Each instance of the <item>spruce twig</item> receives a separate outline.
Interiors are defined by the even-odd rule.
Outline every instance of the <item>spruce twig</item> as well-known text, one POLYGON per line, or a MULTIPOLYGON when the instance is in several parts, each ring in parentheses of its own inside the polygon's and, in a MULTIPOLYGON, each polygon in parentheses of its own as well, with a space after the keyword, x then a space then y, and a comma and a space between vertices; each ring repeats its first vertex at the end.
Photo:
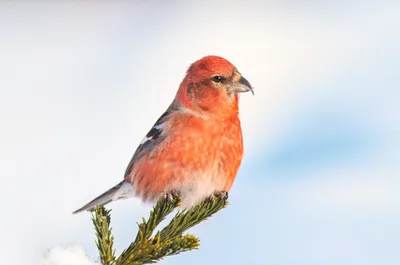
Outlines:
POLYGON ((180 198, 175 195, 169 195, 171 196, 166 196, 158 201, 151 212, 147 223, 144 217, 141 222, 138 226, 138 232, 135 241, 131 243, 129 247, 125 250, 122 253, 118 260, 117 264, 147 264, 145 263, 133 263, 137 261, 137 255, 139 254, 142 259, 147 255, 150 255, 147 253, 155 250, 150 251, 152 241, 150 238, 154 230, 165 218, 168 215, 180 204, 180 198))
POLYGON ((104 265, 111 265, 115 259, 115 251, 113 248, 113 242, 114 238, 111 232, 110 222, 111 220, 111 216, 110 214, 111 210, 107 210, 103 207, 97 207, 96 211, 92 217, 92 221, 95 227, 96 236, 97 238, 96 243, 97 249, 98 247, 101 263, 104 265))
POLYGON ((187 230, 205 220, 210 217, 217 212, 228 205, 225 196, 217 195, 212 198, 207 199, 200 203, 200 204, 193 207, 188 210, 178 212, 168 225, 161 231, 160 236, 161 240, 171 239, 180 235, 187 230))
POLYGON ((97 238, 96 244, 99 251, 101 261, 103 265, 130 265, 149 264, 156 263, 165 257, 196 249, 200 246, 199 240, 196 236, 188 234, 182 234, 187 230, 205 220, 223 208, 228 204, 226 193, 219 193, 213 197, 207 199, 190 209, 180 211, 175 215, 167 226, 153 235, 155 230, 160 223, 180 205, 181 199, 176 194, 170 194, 159 200, 152 210, 148 219, 143 218, 141 223, 138 223, 138 232, 135 239, 121 254, 118 258, 115 258, 115 250, 113 250, 113 237, 111 233, 110 222, 110 210, 105 210, 104 207, 98 207, 92 219, 94 224, 97 238))

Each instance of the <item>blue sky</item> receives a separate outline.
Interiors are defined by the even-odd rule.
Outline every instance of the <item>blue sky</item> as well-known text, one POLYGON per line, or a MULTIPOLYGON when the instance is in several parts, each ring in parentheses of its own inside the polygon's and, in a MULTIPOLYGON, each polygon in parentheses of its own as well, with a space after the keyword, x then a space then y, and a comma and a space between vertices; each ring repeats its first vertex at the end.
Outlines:
MULTIPOLYGON (((91 265, 98 259, 89 214, 70 215, 74 209, 119 181, 134 150, 144 135, 169 104, 189 64, 207 54, 221 55, 234 63, 255 88, 255 96, 243 95, 240 106, 245 145, 245 158, 230 195, 231 206, 191 231, 201 238, 200 250, 165 259, 160 264, 259 264, 296 265, 331 264, 394 265, 400 263, 400 194, 400 106, 400 63, 399 4, 387 1, 321 1, 310 4, 305 1, 260 1, 204 3, 193 1, 155 1, 105 2, 99 3, 0 3, 0 70, 3 74, 0 80, 0 113, 1 179, 4 189, 1 195, 2 207, 8 218, 2 218, 2 260, 12 264, 91 265), (22 245, 27 255, 19 255, 22 245)), ((148 213, 150 207, 132 199, 109 205, 113 210, 113 226, 118 254, 135 237, 137 220, 148 213)))

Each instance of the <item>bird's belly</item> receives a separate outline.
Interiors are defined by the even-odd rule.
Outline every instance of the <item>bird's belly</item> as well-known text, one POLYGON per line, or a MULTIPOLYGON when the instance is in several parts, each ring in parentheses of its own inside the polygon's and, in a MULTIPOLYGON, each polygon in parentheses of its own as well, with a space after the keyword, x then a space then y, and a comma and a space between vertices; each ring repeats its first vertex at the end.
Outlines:
POLYGON ((184 208, 189 208, 199 203, 206 198, 214 194, 215 191, 223 191, 226 180, 223 174, 219 170, 211 169, 204 172, 191 172, 187 178, 177 185, 176 184, 173 186, 178 187, 177 190, 180 193, 182 200, 181 206, 184 208))
MULTIPOLYGON (((210 138, 201 137, 200 133, 196 133, 173 135, 164 141, 164 145, 154 149, 145 156, 138 162, 128 178, 132 183, 135 188, 137 195, 144 201, 153 201, 157 200, 166 193, 173 191, 179 192, 182 198, 182 206, 188 208, 197 204, 207 197, 212 195, 216 191, 229 191, 234 180, 242 157, 242 144, 240 130, 236 128, 233 132, 213 133, 214 136, 210 138), (237 137, 240 141, 234 141, 237 137)), ((202 131, 210 131, 205 129, 202 131)))

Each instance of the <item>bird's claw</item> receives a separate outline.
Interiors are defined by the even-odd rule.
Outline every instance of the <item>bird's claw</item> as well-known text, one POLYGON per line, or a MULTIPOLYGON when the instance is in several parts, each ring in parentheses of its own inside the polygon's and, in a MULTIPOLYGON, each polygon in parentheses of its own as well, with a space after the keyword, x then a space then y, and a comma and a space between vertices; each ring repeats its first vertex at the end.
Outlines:
POLYGON ((223 201, 223 207, 225 207, 227 203, 228 197, 228 192, 226 191, 216 191, 215 193, 214 191, 214 196, 218 197, 216 198, 221 198, 223 201))
POLYGON ((210 203, 215 201, 215 198, 219 198, 223 200, 223 206, 225 207, 227 203, 228 196, 228 192, 226 191, 215 191, 213 195, 207 197, 206 200, 207 202, 211 202, 210 203))
POLYGON ((176 202, 179 198, 180 197, 180 193, 179 192, 175 190, 170 190, 172 191, 166 192, 164 196, 167 201, 171 203, 176 203, 176 202))
POLYGON ((226 191, 215 191, 214 194, 215 196, 223 199, 226 200, 228 199, 228 192, 226 191))

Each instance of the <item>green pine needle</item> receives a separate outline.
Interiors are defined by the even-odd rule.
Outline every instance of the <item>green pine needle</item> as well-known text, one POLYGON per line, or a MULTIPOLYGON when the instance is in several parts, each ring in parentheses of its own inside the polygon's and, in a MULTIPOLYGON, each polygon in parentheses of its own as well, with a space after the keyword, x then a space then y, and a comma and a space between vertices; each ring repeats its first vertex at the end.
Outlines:
POLYGON ((99 251, 100 259, 103 265, 127 265, 150 264, 156 263, 165 257, 196 249, 200 246, 199 239, 193 235, 183 234, 187 230, 210 217, 228 205, 227 196, 220 196, 224 193, 219 193, 212 198, 207 199, 190 209, 180 211, 175 215, 167 226, 154 234, 155 230, 160 223, 180 205, 181 201, 178 195, 170 194, 159 200, 152 210, 148 219, 143 218, 141 223, 138 223, 138 230, 136 238, 121 254, 117 259, 115 256, 115 250, 113 247, 113 237, 111 232, 110 223, 111 218, 110 211, 102 207, 97 207, 92 218, 95 229, 97 239, 96 244, 99 251))
POLYGON ((114 238, 111 232, 110 222, 111 220, 111 216, 110 214, 111 210, 107 210, 103 207, 97 207, 94 215, 92 215, 92 221, 95 227, 96 237, 97 237, 96 244, 99 251, 100 259, 103 265, 107 265, 112 264, 115 259, 115 251, 113 247, 113 242, 114 238))

